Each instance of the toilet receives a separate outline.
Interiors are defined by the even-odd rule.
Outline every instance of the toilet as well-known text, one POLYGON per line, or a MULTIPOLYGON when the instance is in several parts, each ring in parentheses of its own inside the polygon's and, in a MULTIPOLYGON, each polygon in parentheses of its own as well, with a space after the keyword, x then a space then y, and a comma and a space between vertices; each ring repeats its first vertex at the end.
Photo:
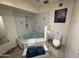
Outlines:
POLYGON ((62 33, 58 32, 55 32, 54 31, 53 36, 52 44, 54 48, 60 48, 61 45, 62 33))

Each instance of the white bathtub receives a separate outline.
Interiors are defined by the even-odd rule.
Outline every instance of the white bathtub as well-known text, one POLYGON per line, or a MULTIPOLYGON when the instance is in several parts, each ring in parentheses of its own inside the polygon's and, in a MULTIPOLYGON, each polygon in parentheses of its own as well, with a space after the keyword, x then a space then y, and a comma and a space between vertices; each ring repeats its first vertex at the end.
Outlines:
POLYGON ((22 49, 26 48, 27 46, 31 46, 36 45, 37 46, 46 44, 46 39, 44 38, 34 38, 26 40, 22 38, 18 38, 20 39, 17 39, 18 46, 22 49))
POLYGON ((26 48, 27 44, 29 46, 33 45, 37 45, 44 44, 44 42, 47 40, 43 37, 45 37, 43 33, 37 32, 31 32, 27 34, 22 36, 17 39, 17 42, 20 48, 24 49, 25 46, 26 48))

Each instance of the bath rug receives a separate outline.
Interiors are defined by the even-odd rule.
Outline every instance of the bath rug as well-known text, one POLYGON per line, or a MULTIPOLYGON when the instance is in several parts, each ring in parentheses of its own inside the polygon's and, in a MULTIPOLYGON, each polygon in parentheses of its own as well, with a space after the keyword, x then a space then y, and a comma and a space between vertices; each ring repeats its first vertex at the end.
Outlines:
POLYGON ((39 46, 35 47, 36 46, 32 46, 28 47, 26 55, 26 58, 29 58, 42 55, 46 53, 44 47, 43 46, 39 46))

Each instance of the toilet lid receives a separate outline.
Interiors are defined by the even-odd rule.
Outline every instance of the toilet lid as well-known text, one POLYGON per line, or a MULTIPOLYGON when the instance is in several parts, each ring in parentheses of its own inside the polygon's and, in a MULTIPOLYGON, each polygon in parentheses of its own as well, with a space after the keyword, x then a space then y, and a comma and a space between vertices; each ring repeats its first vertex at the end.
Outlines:
POLYGON ((52 43, 53 43, 54 46, 60 46, 60 40, 56 39, 54 39, 52 43))

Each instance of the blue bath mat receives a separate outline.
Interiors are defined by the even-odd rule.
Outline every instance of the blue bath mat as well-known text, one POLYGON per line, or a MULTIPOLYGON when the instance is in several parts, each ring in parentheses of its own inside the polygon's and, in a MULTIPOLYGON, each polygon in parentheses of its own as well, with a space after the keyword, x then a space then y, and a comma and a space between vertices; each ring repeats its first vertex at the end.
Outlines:
POLYGON ((35 47, 31 46, 33 47, 28 47, 26 55, 26 58, 29 58, 37 56, 42 55, 46 53, 44 47, 42 46, 35 47))

